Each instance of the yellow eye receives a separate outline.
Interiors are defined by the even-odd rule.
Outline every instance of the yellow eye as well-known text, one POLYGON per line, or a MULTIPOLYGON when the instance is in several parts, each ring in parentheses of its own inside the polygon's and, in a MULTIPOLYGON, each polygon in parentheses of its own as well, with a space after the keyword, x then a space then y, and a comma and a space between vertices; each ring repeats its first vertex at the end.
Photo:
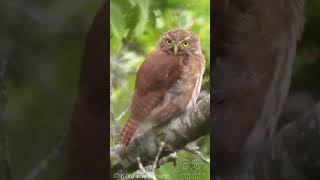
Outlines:
POLYGON ((169 39, 166 40, 167 45, 171 45, 172 41, 169 39))
POLYGON ((189 41, 185 41, 181 44, 185 47, 187 47, 191 44, 190 43, 189 41))

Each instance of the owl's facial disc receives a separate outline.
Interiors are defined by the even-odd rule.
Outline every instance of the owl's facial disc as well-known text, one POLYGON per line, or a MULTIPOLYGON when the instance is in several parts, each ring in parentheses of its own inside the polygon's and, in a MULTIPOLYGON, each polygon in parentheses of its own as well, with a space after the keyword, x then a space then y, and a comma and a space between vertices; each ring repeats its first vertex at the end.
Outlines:
POLYGON ((178 43, 174 40, 169 37, 168 36, 165 40, 165 45, 164 49, 169 52, 175 55, 177 54, 178 50, 178 43))
POLYGON ((183 41, 176 40, 172 40, 169 38, 165 40, 166 44, 166 49, 168 49, 170 53, 175 54, 173 55, 186 54, 185 49, 189 48, 190 42, 189 40, 181 40, 183 41))
POLYGON ((180 55, 201 54, 201 49, 199 41, 197 37, 193 34, 185 30, 181 29, 174 29, 172 30, 167 32, 163 34, 160 40, 159 46, 163 51, 173 55, 180 55))

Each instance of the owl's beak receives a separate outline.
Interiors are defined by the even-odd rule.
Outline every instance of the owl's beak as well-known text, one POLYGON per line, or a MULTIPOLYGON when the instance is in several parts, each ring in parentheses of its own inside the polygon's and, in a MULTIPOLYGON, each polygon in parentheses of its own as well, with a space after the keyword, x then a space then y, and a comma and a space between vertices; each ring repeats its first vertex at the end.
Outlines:
POLYGON ((174 53, 176 56, 178 49, 177 45, 174 45, 174 50, 173 48, 174 51, 174 53))

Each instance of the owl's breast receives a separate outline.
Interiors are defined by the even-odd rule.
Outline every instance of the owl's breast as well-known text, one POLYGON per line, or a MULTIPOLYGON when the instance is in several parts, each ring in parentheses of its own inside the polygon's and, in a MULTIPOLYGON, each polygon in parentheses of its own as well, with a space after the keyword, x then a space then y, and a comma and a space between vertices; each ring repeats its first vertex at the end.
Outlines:
POLYGON ((183 112, 188 108, 192 108, 195 104, 201 88, 202 77, 204 70, 203 59, 198 59, 198 57, 190 56, 185 59, 184 60, 179 77, 168 90, 165 94, 163 100, 158 104, 156 108, 154 108, 148 116, 147 119, 151 119, 153 121, 158 123, 160 122, 164 122, 183 112))
POLYGON ((203 57, 195 56, 189 56, 189 58, 184 64, 180 77, 176 83, 169 91, 169 96, 172 96, 173 102, 181 107, 181 109, 188 109, 192 108, 195 104, 201 89, 202 78, 203 76, 205 67, 204 66, 204 61, 203 57))

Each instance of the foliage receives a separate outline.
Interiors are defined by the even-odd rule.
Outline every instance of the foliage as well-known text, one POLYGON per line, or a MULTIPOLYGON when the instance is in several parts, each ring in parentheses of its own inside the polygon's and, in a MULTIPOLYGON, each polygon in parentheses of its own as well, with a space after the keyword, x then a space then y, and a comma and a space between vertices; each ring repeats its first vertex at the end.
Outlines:
POLYGON ((294 71, 292 81, 291 90, 294 91, 305 92, 311 94, 315 99, 319 101, 320 97, 320 85, 319 81, 320 73, 320 38, 319 34, 320 30, 320 15, 319 11, 320 7, 320 1, 314 0, 306 1, 305 24, 304 32, 301 40, 299 44, 298 43, 297 55, 294 67, 294 71))
POLYGON ((210 55, 210 12, 209 1, 205 0, 195 2, 187 3, 180 1, 138 1, 142 5, 138 5, 135 1, 119 0, 121 1, 111 1, 110 7, 111 15, 110 19, 111 55, 111 65, 112 97, 112 102, 117 105, 114 108, 114 113, 118 114, 124 110, 128 105, 134 88, 135 72, 146 56, 154 49, 160 35, 164 32, 175 27, 183 27, 188 29, 197 34, 200 38, 206 60, 206 73, 204 85, 204 89, 209 90, 210 55), (145 19, 147 15, 148 19, 144 23, 140 23, 141 19, 145 19), (139 7, 149 8, 147 10, 139 7), (149 12, 148 15, 144 13, 149 12), (111 12, 117 12, 114 14, 111 12))

